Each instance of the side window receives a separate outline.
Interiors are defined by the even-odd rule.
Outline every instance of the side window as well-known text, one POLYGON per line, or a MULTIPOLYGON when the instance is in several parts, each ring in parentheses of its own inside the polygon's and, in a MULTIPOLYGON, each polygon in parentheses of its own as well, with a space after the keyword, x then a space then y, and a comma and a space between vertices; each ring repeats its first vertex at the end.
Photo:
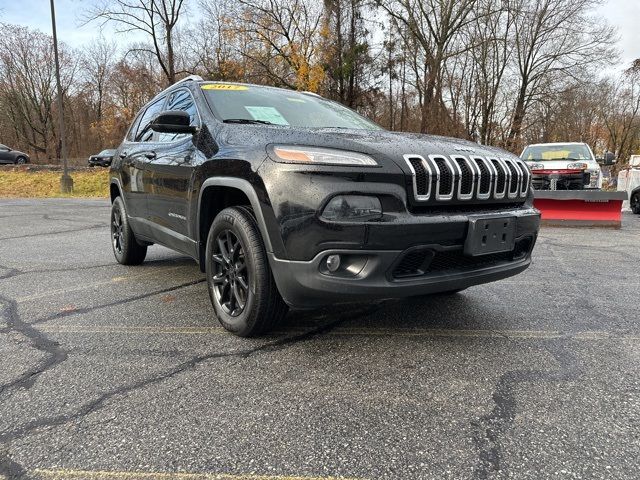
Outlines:
POLYGON ((164 104, 165 96, 150 105, 142 116, 135 137, 135 142, 147 142, 152 140, 153 132, 150 127, 151 122, 157 114, 161 113, 164 104))
POLYGON ((135 118, 127 134, 126 139, 127 141, 132 142, 135 140, 136 133, 142 117, 144 112, 144 110, 140 112, 139 112, 135 118))
MULTIPOLYGON (((189 91, 183 89, 175 92, 170 95, 166 108, 166 110, 178 110, 188 112, 191 119, 190 125, 200 125, 200 121, 194 99, 189 91)), ((158 136, 158 141, 163 142, 169 142, 191 136, 188 134, 174 134, 160 133, 158 136)))

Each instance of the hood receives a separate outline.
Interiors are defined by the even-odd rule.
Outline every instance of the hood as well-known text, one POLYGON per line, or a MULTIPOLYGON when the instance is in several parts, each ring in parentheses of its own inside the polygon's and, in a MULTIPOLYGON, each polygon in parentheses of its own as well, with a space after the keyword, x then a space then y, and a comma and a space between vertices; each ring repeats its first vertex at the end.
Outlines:
POLYGON ((392 132, 384 130, 354 130, 333 128, 315 129, 307 129, 253 125, 228 125, 221 133, 219 140, 228 147, 237 146, 247 147, 252 144, 256 147, 269 144, 298 145, 324 147, 364 153, 373 157, 380 163, 392 161, 401 166, 405 165, 403 154, 417 154, 425 157, 432 154, 447 155, 479 155, 484 156, 517 157, 501 149, 479 145, 470 141, 454 138, 403 132, 392 132))

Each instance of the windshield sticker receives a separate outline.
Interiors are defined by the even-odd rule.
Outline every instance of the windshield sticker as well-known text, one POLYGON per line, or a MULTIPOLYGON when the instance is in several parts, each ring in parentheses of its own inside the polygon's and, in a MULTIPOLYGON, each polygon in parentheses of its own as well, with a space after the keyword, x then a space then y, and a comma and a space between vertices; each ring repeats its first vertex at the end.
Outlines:
POLYGON ((246 106, 244 107, 250 114, 254 120, 265 121, 273 124, 282 125, 289 125, 289 123, 276 108, 272 107, 258 106, 246 106))
POLYGON ((206 84, 201 87, 204 90, 217 90, 238 91, 242 91, 249 90, 247 86, 240 85, 222 84, 206 84))
POLYGON ((297 98, 287 97, 287 101, 288 100, 292 102, 301 103, 306 103, 306 101, 302 99, 297 98))

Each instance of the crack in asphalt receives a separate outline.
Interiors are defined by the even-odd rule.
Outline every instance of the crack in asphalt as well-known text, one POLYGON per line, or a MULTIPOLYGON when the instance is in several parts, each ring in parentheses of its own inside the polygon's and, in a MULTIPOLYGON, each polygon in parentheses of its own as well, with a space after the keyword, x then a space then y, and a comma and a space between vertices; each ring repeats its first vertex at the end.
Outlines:
POLYGON ((13 460, 10 454, 8 447, 2 447, 0 450, 0 478, 14 479, 17 478, 23 479, 28 478, 26 470, 18 463, 13 460))
POLYGON ((7 326, 2 330, 2 333, 16 332, 26 337, 33 347, 46 355, 44 359, 38 363, 36 367, 25 372, 13 380, 4 384, 0 385, 0 397, 10 390, 19 386, 26 389, 30 388, 40 374, 56 366, 65 361, 68 357, 67 352, 61 348, 59 343, 51 339, 28 323, 23 321, 18 313, 17 304, 14 300, 0 296, 0 304, 2 304, 2 317, 6 319, 7 326))
POLYGON ((23 424, 11 430, 6 430, 0 434, 0 443, 6 444, 12 441, 26 437, 36 430, 63 425, 83 418, 104 407, 111 398, 125 395, 145 387, 161 383, 195 367, 208 360, 224 358, 238 358, 245 359, 257 353, 277 351, 286 348, 291 345, 306 341, 330 331, 343 323, 369 315, 379 308, 379 303, 357 312, 351 312, 333 321, 297 335, 289 336, 259 345, 255 347, 227 352, 216 352, 193 357, 163 372, 132 383, 123 385, 105 392, 92 401, 82 405, 74 412, 33 420, 23 424))
MULTIPOLYGON (((57 273, 81 271, 101 268, 114 267, 123 267, 113 260, 112 262, 100 264, 58 268, 47 268, 28 270, 23 270, 4 265, 0 265, 0 270, 7 270, 7 272, 0 275, 0 280, 11 278, 21 275, 48 273, 57 273)), ((183 265, 185 259, 191 264, 195 264, 191 258, 183 257, 178 257, 174 259, 150 260, 145 262, 145 266, 175 265, 183 265)))
POLYGON ((16 236, 0 237, 0 240, 10 240, 28 238, 33 238, 60 234, 81 232, 86 230, 95 229, 100 229, 105 228, 111 225, 107 223, 103 223, 101 224, 95 224, 84 226, 81 228, 62 230, 48 232, 34 233, 16 236))
POLYGON ((176 286, 169 287, 118 300, 102 304, 79 308, 77 309, 59 312, 34 320, 30 325, 37 325, 58 319, 91 312, 96 310, 123 305, 128 303, 162 294, 172 292, 184 288, 206 282, 206 278, 201 278, 199 279, 183 283, 176 286))
POLYGON ((524 383, 569 381, 575 379, 581 371, 575 358, 567 348, 570 337, 565 337, 544 342, 544 347, 558 362, 560 369, 555 371, 541 370, 510 370, 500 375, 495 385, 492 398, 495 405, 490 412, 471 424, 474 430, 473 441, 478 452, 477 464, 473 471, 473 479, 484 480, 504 471, 502 441, 503 436, 509 432, 515 420, 517 412, 516 390, 519 385, 524 383))
POLYGON ((3 306, 3 315, 7 320, 7 326, 0 329, 0 333, 6 334, 15 331, 28 338, 37 349, 46 353, 50 356, 44 360, 35 368, 28 371, 11 381, 0 386, 0 397, 10 390, 20 387, 27 389, 31 387, 39 375, 63 362, 68 357, 68 353, 59 347, 59 343, 48 338, 45 334, 38 330, 34 326, 48 321, 73 315, 85 313, 100 309, 124 304, 205 282, 207 279, 200 279, 171 287, 108 303, 55 314, 29 323, 22 321, 17 311, 17 303, 13 300, 0 297, 0 302, 3 306))

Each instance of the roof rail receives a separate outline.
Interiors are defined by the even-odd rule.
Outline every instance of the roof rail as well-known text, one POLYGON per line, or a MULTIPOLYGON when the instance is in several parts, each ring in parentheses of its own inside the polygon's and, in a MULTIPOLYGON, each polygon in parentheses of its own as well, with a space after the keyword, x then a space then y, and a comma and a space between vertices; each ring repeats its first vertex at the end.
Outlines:
POLYGON ((166 88, 156 95, 157 96, 163 94, 176 86, 187 82, 194 81, 203 81, 202 77, 198 75, 190 75, 178 81, 166 88))
POLYGON ((197 75, 190 75, 180 80, 173 84, 176 85, 184 82, 191 81, 203 81, 203 79, 201 76, 197 75))

